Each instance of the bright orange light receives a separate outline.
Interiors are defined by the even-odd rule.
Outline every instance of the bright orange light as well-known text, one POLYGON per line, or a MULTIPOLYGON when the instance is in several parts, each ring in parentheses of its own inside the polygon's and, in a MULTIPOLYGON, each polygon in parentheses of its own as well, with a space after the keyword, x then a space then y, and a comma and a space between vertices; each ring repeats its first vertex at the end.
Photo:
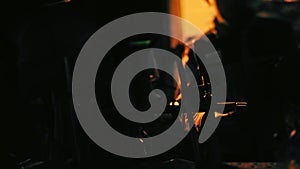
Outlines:
POLYGON ((215 15, 219 23, 226 24, 226 21, 225 20, 221 15, 219 11, 215 0, 211 0, 210 3, 213 7, 215 15))
POLYGON ((65 3, 67 3, 71 2, 71 0, 64 0, 65 3))
POLYGON ((215 112, 215 118, 224 117, 231 115, 235 112, 233 111, 231 111, 227 113, 223 113, 215 112))
POLYGON ((189 60, 189 56, 188 56, 190 49, 189 47, 185 47, 184 51, 182 55, 182 62, 184 69, 189 60))
POLYGON ((200 127, 202 124, 202 120, 205 114, 205 112, 199 112, 195 114, 194 117, 194 124, 196 128, 197 132, 199 130, 198 127, 200 127))
POLYGON ((228 116, 230 114, 224 114, 217 112, 215 112, 215 118, 228 116))
POLYGON ((177 96, 175 99, 177 101, 181 99, 182 99, 182 94, 181 93, 178 95, 177 96))
POLYGON ((295 128, 294 131, 293 129, 290 133, 290 138, 294 137, 296 135, 297 131, 295 128))
POLYGON ((202 84, 199 85, 201 86, 205 86, 205 83, 204 76, 201 76, 202 84))
POLYGON ((294 3, 299 1, 297 0, 284 0, 284 2, 289 3, 294 3))
MULTIPOLYGON (((171 0, 170 3, 170 13, 174 15, 178 16, 190 22, 198 28, 204 33, 210 32, 210 31, 214 32, 215 25, 214 21, 216 17, 220 23, 226 23, 219 13, 216 5, 215 0, 171 0)), ((198 34, 200 32, 196 32, 185 25, 179 26, 174 24, 177 24, 171 20, 171 30, 172 34, 182 35, 181 36, 182 38, 187 40, 191 38, 192 37, 196 37, 203 36, 198 34)), ((172 47, 174 47, 178 44, 177 40, 172 39, 171 44, 172 47)))

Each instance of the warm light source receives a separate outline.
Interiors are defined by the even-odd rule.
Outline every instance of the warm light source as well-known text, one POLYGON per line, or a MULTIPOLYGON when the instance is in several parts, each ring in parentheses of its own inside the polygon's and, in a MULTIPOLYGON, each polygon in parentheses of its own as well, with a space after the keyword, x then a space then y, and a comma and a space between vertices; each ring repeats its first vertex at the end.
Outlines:
POLYGON ((289 3, 294 3, 299 1, 297 0, 284 0, 284 2, 289 3))
POLYGON ((194 116, 194 124, 196 128, 197 131, 199 131, 199 127, 201 126, 203 117, 204 117, 205 113, 206 112, 197 112, 194 116))
MULTIPOLYGON (((176 15, 190 22, 194 25, 200 30, 204 33, 206 33, 210 31, 214 32, 215 24, 214 22, 215 18, 221 23, 226 23, 226 22, 220 14, 217 8, 217 6, 215 0, 171 0, 170 3, 170 13, 174 15, 176 15)), ((184 25, 180 27, 177 26, 179 25, 173 25, 172 20, 171 23, 171 30, 172 34, 180 34, 183 38, 184 39, 189 39, 192 37, 196 37, 203 36, 198 34, 198 32, 194 32, 184 25)), ((172 40, 171 45, 172 47, 176 46, 176 40, 172 40)))

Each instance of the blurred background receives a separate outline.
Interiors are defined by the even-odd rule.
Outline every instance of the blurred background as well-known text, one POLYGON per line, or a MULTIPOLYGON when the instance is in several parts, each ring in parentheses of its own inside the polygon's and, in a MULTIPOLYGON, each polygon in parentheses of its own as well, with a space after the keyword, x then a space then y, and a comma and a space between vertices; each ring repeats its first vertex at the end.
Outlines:
MULTIPOLYGON (((300 168, 300 137, 299 133, 300 121, 300 112, 298 64, 300 63, 300 1, 296 0, 161 0, 141 1, 133 0, 121 1, 77 0, 16 0, 1 2, 0 48, 2 52, 0 56, 1 124, 1 164, 3 168, 21 169, 38 168, 87 169, 108 167, 141 168, 263 168, 300 168), (178 86, 170 76, 159 70, 146 70, 137 75, 133 81, 130 91, 131 102, 139 110, 149 109, 148 95, 151 90, 159 88, 165 91, 168 98, 168 104, 163 116, 153 123, 145 124, 134 124, 121 117, 114 107, 109 91, 112 74, 120 62, 133 52, 143 49, 153 47, 169 50, 182 59, 182 63, 190 66, 198 82, 199 93, 202 98, 201 106, 194 119, 195 125, 190 127, 191 131, 185 139, 171 150, 156 157, 145 159, 129 159, 114 155, 98 147, 83 131, 77 119, 72 102, 72 74, 76 59, 83 45, 93 33, 106 24, 120 17, 138 12, 164 12, 184 18, 200 29, 210 40, 219 54, 225 70, 227 82, 227 100, 216 104, 225 105, 225 112, 215 112, 215 118, 223 118, 213 136, 204 144, 197 144, 197 137, 205 120, 212 93, 208 75, 201 61, 197 60, 192 50, 203 37, 184 26, 178 26, 171 20, 167 23, 163 23, 171 33, 179 34, 187 41, 183 42, 162 35, 144 34, 128 38, 117 44, 106 56, 99 68, 96 83, 96 91, 98 104, 108 122, 118 131, 129 136, 144 138, 161 133, 170 126, 177 116, 181 98, 178 86)), ((175 65, 174 74, 178 71, 175 65)))

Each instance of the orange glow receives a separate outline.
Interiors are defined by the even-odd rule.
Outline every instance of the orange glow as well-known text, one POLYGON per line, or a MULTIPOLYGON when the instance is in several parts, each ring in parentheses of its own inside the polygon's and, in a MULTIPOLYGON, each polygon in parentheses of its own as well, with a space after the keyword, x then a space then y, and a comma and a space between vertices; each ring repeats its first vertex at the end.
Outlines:
POLYGON ((291 131, 290 134, 290 138, 294 137, 297 133, 297 130, 295 129, 291 131))
POLYGON ((215 0, 211 0, 210 3, 212 7, 213 5, 213 11, 214 9, 215 16, 217 19, 219 23, 226 24, 226 21, 225 20, 221 15, 216 4, 216 1, 215 0))
POLYGON ((174 66, 174 77, 177 83, 177 84, 174 96, 176 97, 174 99, 177 101, 181 99, 181 95, 180 91, 181 85, 181 81, 177 65, 176 63, 174 66))
POLYGON ((247 102, 236 102, 236 104, 247 104, 247 102))
POLYGON ((205 112, 199 112, 195 114, 194 117, 194 124, 196 128, 197 131, 199 131, 199 130, 198 126, 199 128, 202 124, 202 120, 205 114, 205 112))
POLYGON ((236 104, 236 102, 219 102, 216 104, 221 105, 223 105, 236 104))
MULTIPOLYGON (((204 33, 210 32, 215 32, 215 25, 214 20, 217 18, 218 22, 226 24, 226 22, 220 14, 217 7, 215 0, 171 0, 170 3, 170 14, 172 14, 180 17, 190 22, 194 25, 201 31, 204 33)), ((171 33, 174 34, 179 34, 184 39, 189 39, 192 37, 197 37, 201 36, 197 32, 193 32, 190 28, 183 25, 181 27, 177 25, 175 25, 175 23, 171 21, 171 33)), ((171 46, 174 48, 178 43, 178 41, 174 40, 171 41, 171 46)))
MULTIPOLYGON (((215 26, 213 21, 216 16, 216 14, 215 7, 210 4, 214 4, 213 2, 211 3, 206 2, 208 1, 202 0, 180 0, 181 17, 187 20, 193 24, 198 28, 204 33, 209 31, 215 27, 213 26, 215 26)), ((183 32, 183 37, 190 38, 188 37, 200 36, 188 28, 183 26, 182 28, 183 32)), ((215 0, 211 0, 209 1, 213 1, 215 0)))
POLYGON ((64 0, 65 3, 67 3, 71 2, 71 0, 64 0))
POLYGON ((175 101, 174 104, 174 106, 179 106, 180 105, 178 101, 175 101))
POLYGON ((176 95, 178 96, 174 99, 177 101, 181 99, 182 99, 182 94, 180 92, 179 95, 176 95))
POLYGON ((202 84, 199 86, 205 86, 205 83, 204 76, 201 76, 202 84))
POLYGON ((299 1, 297 0, 284 0, 284 2, 289 3, 294 3, 299 1))
POLYGON ((184 69, 189 60, 189 56, 188 56, 190 49, 189 47, 185 47, 184 51, 182 55, 182 62, 184 69))
POLYGON ((296 162, 295 160, 291 160, 289 165, 289 169, 300 169, 300 167, 296 162))
MULTIPOLYGON (((175 15, 179 17, 181 16, 180 1, 182 0, 170 0, 170 14, 171 14, 175 15)), ((182 30, 181 26, 174 26, 175 22, 171 20, 171 33, 172 35, 176 34, 180 36, 180 37, 184 36, 182 34, 182 30)), ((171 47, 174 48, 179 44, 179 41, 175 39, 171 39, 171 47)))
POLYGON ((246 107, 248 105, 235 105, 238 107, 246 107))
POLYGON ((215 112, 215 118, 228 116, 228 114, 224 114, 217 112, 215 112))
POLYGON ((224 113, 215 112, 215 118, 224 117, 234 114, 234 111, 232 111, 227 113, 222 114, 224 113))
POLYGON ((234 105, 234 104, 238 107, 243 107, 247 106, 247 102, 219 102, 216 104, 221 105, 234 105))

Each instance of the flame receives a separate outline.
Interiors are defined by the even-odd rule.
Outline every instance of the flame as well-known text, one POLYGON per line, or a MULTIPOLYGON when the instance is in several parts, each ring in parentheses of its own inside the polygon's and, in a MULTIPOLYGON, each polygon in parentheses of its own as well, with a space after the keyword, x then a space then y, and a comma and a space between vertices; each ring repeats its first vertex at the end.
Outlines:
POLYGON ((227 24, 226 20, 222 17, 219 11, 215 0, 211 0, 211 2, 210 3, 212 7, 213 5, 213 11, 214 9, 215 16, 219 23, 226 24, 227 24))
MULTIPOLYGON (((216 33, 214 20, 217 19, 219 23, 226 24, 227 24, 226 20, 222 17, 219 11, 215 0, 171 0, 170 3, 170 14, 172 14, 180 17, 187 20, 197 27, 204 33, 210 32, 215 33, 216 33)), ((174 34, 180 35, 183 39, 187 39, 191 37, 199 36, 197 31, 196 33, 188 27, 184 26, 185 25, 180 26, 176 25, 177 23, 171 20, 171 33, 174 34)), ((174 48, 178 45, 179 41, 175 39, 171 39, 171 47, 174 48)))
POLYGON ((194 124, 196 128, 197 131, 199 131, 199 128, 202 124, 202 120, 205 114, 205 112, 199 112, 195 114, 194 117, 194 124))
POLYGON ((182 99, 182 94, 180 92, 179 95, 176 95, 178 96, 174 99, 177 101, 181 99, 182 99))
POLYGON ((182 62, 184 69, 189 60, 189 56, 188 56, 190 49, 190 48, 186 46, 182 55, 182 62))

